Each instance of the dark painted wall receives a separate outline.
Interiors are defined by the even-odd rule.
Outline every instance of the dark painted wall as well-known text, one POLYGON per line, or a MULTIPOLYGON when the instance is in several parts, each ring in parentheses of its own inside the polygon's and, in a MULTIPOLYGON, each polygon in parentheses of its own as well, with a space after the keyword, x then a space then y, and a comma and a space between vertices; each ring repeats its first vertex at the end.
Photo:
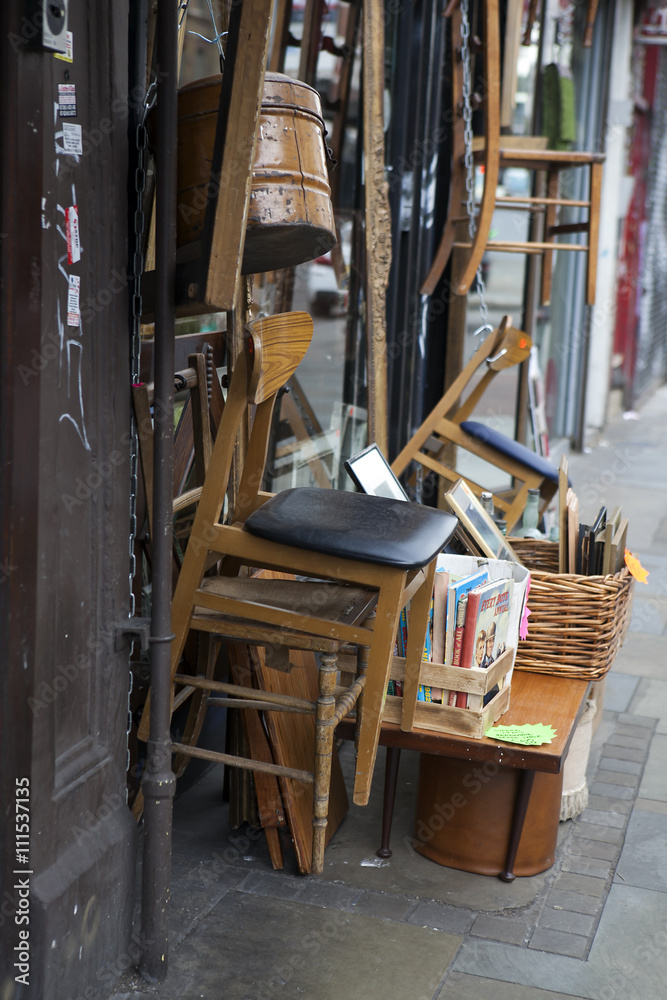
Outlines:
POLYGON ((73 58, 67 62, 34 45, 39 23, 20 2, 7 4, 2 36, 1 349, 2 407, 0 427, 2 553, 0 578, 2 671, 0 677, 0 770, 3 817, 0 846, 2 857, 0 992, 3 998, 28 995, 50 1000, 109 991, 127 963, 134 870, 135 825, 125 804, 128 682, 128 652, 115 650, 114 629, 128 615, 129 423, 128 153, 128 17, 127 0, 99 0, 94 4, 70 3, 73 58), (30 807, 30 854, 17 854, 16 819, 23 820, 30 807), (68 250, 66 239, 74 205, 78 210, 80 249, 68 250), (61 84, 75 86, 76 114, 67 116, 61 84), (79 280, 79 316, 74 308, 72 277, 79 280), (29 993, 15 982, 28 965, 29 993))

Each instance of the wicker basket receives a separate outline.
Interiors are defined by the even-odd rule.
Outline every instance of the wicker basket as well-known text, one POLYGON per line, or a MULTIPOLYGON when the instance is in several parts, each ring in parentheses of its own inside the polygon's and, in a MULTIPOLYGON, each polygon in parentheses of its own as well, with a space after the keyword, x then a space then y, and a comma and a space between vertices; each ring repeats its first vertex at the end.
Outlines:
POLYGON ((588 577, 545 570, 543 566, 557 566, 558 544, 546 541, 510 538, 508 540, 525 566, 532 572, 528 603, 531 613, 528 623, 528 638, 519 642, 515 665, 515 669, 593 680, 603 677, 608 672, 623 641, 630 621, 634 579, 626 568, 613 575, 588 577))

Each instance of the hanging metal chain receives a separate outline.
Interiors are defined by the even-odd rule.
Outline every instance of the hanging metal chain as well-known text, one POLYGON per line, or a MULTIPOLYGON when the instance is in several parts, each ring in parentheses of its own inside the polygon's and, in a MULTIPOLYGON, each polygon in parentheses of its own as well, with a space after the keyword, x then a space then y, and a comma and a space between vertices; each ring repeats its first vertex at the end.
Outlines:
MULTIPOLYGON (((464 159, 466 171, 466 190, 467 196, 466 207, 468 218, 469 240, 473 244, 476 231, 474 185, 473 138, 472 125, 472 74, 471 69, 469 4, 468 0, 460 0, 461 20, 461 49, 464 134, 464 159)), ((485 300, 485 289, 481 261, 476 273, 476 288, 479 300, 479 307, 482 325, 476 333, 486 328, 490 328, 488 321, 488 312, 485 300)))

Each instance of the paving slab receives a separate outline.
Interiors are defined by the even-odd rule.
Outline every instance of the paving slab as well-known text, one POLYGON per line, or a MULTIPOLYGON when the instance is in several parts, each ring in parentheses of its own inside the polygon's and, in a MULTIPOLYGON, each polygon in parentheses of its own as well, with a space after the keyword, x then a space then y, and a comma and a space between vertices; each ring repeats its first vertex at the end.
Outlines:
POLYGON ((594 915, 600 910, 603 904, 600 897, 592 896, 578 892, 552 889, 547 898, 545 905, 544 913, 551 909, 558 911, 563 910, 570 912, 594 915))
POLYGON ((639 795, 652 800, 659 800, 667 802, 667 735, 661 734, 656 734, 653 739, 639 790, 639 795))
POLYGON ((635 811, 640 810, 658 813, 663 815, 667 815, 667 802, 654 800, 638 797, 635 803, 635 811))
POLYGON ((648 733, 642 737, 635 737, 625 736, 616 731, 607 742, 607 746, 618 747, 633 749, 644 751, 646 750, 652 734, 648 733))
POLYGON ((408 922, 413 925, 445 931, 458 934, 462 934, 468 930, 473 920, 473 912, 457 907, 447 907, 435 902, 431 903, 419 901, 411 910, 407 918, 408 922))
POLYGON ((626 712, 639 682, 638 677, 632 676, 630 672, 625 673, 610 671, 606 678, 604 697, 604 709, 613 712, 626 712))
POLYGON ((513 983, 504 983, 474 975, 467 975, 451 971, 442 990, 438 995, 437 1000, 565 1000, 566 994, 523 986, 513 983))
POLYGON ((562 871, 599 878, 603 880, 607 878, 609 871, 609 865, 606 861, 585 856, 572 854, 564 858, 562 865, 562 871))
POLYGON ((651 613, 650 617, 656 621, 656 631, 653 635, 647 634, 648 630, 643 631, 632 629, 632 621, 625 637, 625 641, 616 655, 613 666, 607 675, 607 685, 611 682, 612 677, 619 675, 642 677, 650 677, 661 681, 664 677, 665 644, 661 626, 663 622, 662 616, 651 613))
POLYGON ((529 940, 533 929, 531 921, 487 914, 481 914, 475 920, 471 930, 473 935, 496 941, 520 945, 529 940))
POLYGON ((667 893, 667 826, 663 815, 646 811, 635 811, 629 822, 624 845, 616 870, 617 876, 623 879, 626 884, 657 890, 667 893))
POLYGON ((559 931, 582 936, 587 938, 593 931, 597 922, 594 915, 568 910, 556 909, 552 906, 545 909, 540 921, 540 928, 545 929, 559 931))
POLYGON ((562 871, 556 878, 553 885, 553 889, 576 892, 596 898, 603 896, 606 888, 606 879, 588 875, 582 875, 566 871, 562 871))
POLYGON ((403 924, 399 927, 372 917, 326 910, 284 900, 259 897, 234 891, 204 919, 199 932, 192 936, 171 955, 169 977, 156 993, 160 1000, 213 1000, 219 996, 229 1000, 265 1000, 279 996, 338 1000, 342 997, 363 997, 369 1000, 384 1000, 388 997, 408 997, 412 1000, 432 1000, 462 939, 458 936, 403 924), (396 961, 398 948, 410 961, 396 961))
POLYGON ((657 680, 649 678, 642 678, 631 703, 630 710, 632 714, 647 716, 658 720, 656 732, 667 734, 667 680, 657 680))
POLYGON ((538 991, 547 983, 557 984, 560 994, 586 1000, 663 1000, 667 978, 667 933, 664 929, 667 918, 667 896, 663 893, 622 885, 613 885, 586 961, 469 937, 465 940, 454 961, 452 972, 466 974, 531 988, 538 991))
POLYGON ((615 796, 603 795, 598 795, 593 793, 589 795, 589 805, 591 809, 602 812, 608 811, 610 815, 628 816, 631 811, 632 807, 632 799, 627 799, 615 796))
POLYGON ((590 791, 592 795, 606 796, 614 799, 633 800, 635 797, 635 788, 622 784, 616 784, 605 781, 596 781, 590 787, 590 791))
MULTIPOLYGON (((667 617, 667 606, 664 600, 660 598, 638 595, 635 588, 630 624, 626 638, 626 643, 636 634, 640 633, 652 637, 659 637, 663 635, 667 617)), ((630 672, 624 659, 619 662, 623 671, 630 672)))
POLYGON ((600 841, 610 844, 619 844, 623 841, 624 831, 616 828, 601 825, 591 822, 587 822, 580 816, 573 823, 572 831, 574 839, 580 839, 600 841))
POLYGON ((539 927, 532 936, 528 946, 531 949, 584 959, 588 948, 588 935, 581 935, 548 929, 539 927))
POLYGON ((629 776, 637 779, 641 773, 643 768, 643 763, 632 761, 624 761, 614 758, 602 757, 599 762, 599 768, 601 772, 600 777, 603 778, 605 771, 610 771, 614 773, 624 773, 629 776))
POLYGON ((575 838, 570 845, 570 854, 580 855, 603 860, 610 861, 614 860, 620 851, 620 843, 612 843, 596 840, 590 840, 582 838, 575 838))
POLYGON ((388 920, 399 921, 404 921, 417 905, 414 900, 407 897, 393 895, 386 893, 364 892, 358 895, 351 908, 353 912, 388 920))
MULTIPOLYGON (((635 773, 629 773, 610 769, 609 765, 614 763, 605 757, 605 763, 607 766, 603 769, 599 769, 597 777, 599 782, 612 784, 617 786, 619 785, 636 790, 639 785, 639 774, 635 773)), ((641 764, 639 768, 641 771, 641 764)), ((592 788, 592 782, 590 786, 592 788)))

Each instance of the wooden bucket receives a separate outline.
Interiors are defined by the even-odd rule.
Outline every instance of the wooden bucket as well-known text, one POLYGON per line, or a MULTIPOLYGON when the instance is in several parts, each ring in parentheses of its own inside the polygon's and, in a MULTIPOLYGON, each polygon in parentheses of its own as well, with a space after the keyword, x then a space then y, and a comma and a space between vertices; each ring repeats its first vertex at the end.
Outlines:
MULTIPOLYGON (((326 162, 325 131, 319 95, 312 87, 281 74, 266 72, 254 164, 242 272, 248 274, 292 266, 323 255, 336 244, 336 234, 326 162)), ((218 75, 197 81, 180 89, 178 101, 178 186, 177 241, 179 246, 196 241, 203 231, 222 78, 218 75)))

